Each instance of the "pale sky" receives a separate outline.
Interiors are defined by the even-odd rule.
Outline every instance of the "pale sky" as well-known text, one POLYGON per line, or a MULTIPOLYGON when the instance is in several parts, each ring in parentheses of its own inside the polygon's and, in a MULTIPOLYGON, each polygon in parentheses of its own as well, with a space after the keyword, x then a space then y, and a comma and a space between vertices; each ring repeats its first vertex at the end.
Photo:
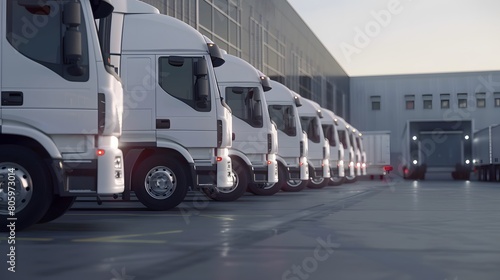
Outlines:
POLYGON ((350 76, 422 73, 431 73, 500 70, 500 0, 287 0, 294 8, 350 76))

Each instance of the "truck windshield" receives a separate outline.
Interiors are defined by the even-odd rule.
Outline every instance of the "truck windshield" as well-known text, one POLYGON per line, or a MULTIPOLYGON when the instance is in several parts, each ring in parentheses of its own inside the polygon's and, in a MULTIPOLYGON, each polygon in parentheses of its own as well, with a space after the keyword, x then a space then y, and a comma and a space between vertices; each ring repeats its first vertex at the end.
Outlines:
POLYGON ((260 93, 259 88, 255 87, 226 87, 226 101, 230 108, 234 116, 244 121, 253 127, 263 127, 262 103, 260 99, 260 93))
POLYGON ((271 120, 275 122, 277 126, 277 129, 283 132, 289 136, 296 136, 297 134, 296 127, 297 125, 295 117, 294 109, 292 105, 269 105, 269 112, 271 120))
POLYGON ((333 125, 322 125, 323 131, 325 135, 325 136, 329 141, 330 146, 332 147, 336 147, 337 145, 336 141, 335 140, 335 129, 333 125))
POLYGON ((342 129, 339 129, 338 132, 339 136, 339 140, 342 144, 343 148, 346 149, 348 148, 347 143, 346 135, 346 131, 342 129))
POLYGON ((309 140, 310 140, 314 143, 320 143, 320 134, 319 130, 320 128, 316 117, 300 117, 301 125, 303 130, 306 131, 309 140))

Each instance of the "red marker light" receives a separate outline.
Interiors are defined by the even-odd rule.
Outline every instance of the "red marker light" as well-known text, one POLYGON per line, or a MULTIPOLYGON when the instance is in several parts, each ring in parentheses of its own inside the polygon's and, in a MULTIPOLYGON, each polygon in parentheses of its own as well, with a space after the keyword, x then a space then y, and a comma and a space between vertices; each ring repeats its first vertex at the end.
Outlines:
MULTIPOLYGON (((389 165, 388 166, 384 166, 384 170, 388 172, 393 170, 393 167, 389 165)), ((405 173, 406 171, 408 169, 405 169, 405 173)))
POLYGON ((268 160, 267 163, 269 165, 273 164, 272 163, 272 161, 268 160))
POLYGON ((103 149, 98 149, 96 153, 98 157, 99 156, 103 156, 105 154, 105 150, 103 149))
POLYGON ((219 162, 221 162, 223 160, 222 157, 216 157, 216 161, 219 162))

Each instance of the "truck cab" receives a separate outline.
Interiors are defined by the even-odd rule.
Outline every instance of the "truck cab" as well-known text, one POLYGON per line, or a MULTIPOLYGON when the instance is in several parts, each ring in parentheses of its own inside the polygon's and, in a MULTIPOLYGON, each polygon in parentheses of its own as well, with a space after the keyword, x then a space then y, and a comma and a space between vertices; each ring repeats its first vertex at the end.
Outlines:
POLYGON ((350 137, 351 132, 350 125, 342 118, 337 116, 338 127, 337 128, 339 136, 339 140, 342 145, 344 149, 344 155, 345 163, 344 161, 345 173, 345 183, 351 183, 356 181, 355 165, 355 153, 353 145, 351 144, 350 137))
POLYGON ((198 190, 224 191, 233 188, 234 178, 228 149, 232 143, 232 126, 231 111, 220 96, 215 75, 214 68, 222 65, 224 60, 218 47, 213 43, 206 40, 202 34, 184 22, 165 15, 161 15, 157 9, 145 3, 135 0, 120 1, 114 0, 115 8, 112 16, 100 21, 99 28, 111 25, 111 33, 105 37, 110 38, 109 50, 110 59, 124 83, 125 106, 123 125, 123 134, 120 140, 125 154, 126 195, 123 197, 128 200, 130 191, 134 191, 139 200, 151 210, 166 210, 174 207, 183 201, 189 189, 198 190))
POLYGON ((120 80, 110 68, 100 47, 101 42, 94 24, 94 20, 108 16, 114 7, 106 0, 94 0, 31 1, 13 0, 0 2, 1 41, 0 46, 1 63, 0 82, 2 99, 0 109, 0 204, 1 230, 7 230, 5 225, 10 218, 16 217, 16 231, 38 223, 48 222, 62 215, 72 204, 76 196, 93 196, 122 193, 124 189, 123 159, 122 152, 118 147, 118 138, 122 132, 123 92, 120 80), (15 201, 15 209, 8 210, 7 201, 15 201))
POLYGON ((278 184, 283 191, 292 192, 299 192, 307 186, 309 179, 309 171, 307 158, 308 150, 308 144, 307 135, 302 129, 298 112, 296 108, 302 106, 301 98, 279 82, 273 81, 269 81, 272 89, 265 94, 265 98, 268 105, 268 110, 271 120, 276 124, 278 131, 278 145, 279 147, 277 155, 278 169, 278 184))
POLYGON ((306 133, 308 138, 308 144, 309 148, 308 153, 308 159, 310 179, 308 187, 316 189, 325 187, 329 183, 331 175, 330 172, 330 147, 328 139, 325 138, 321 124, 321 119, 323 115, 321 107, 316 102, 303 98, 302 101, 303 106, 299 107, 298 110, 302 127, 306 133))
POLYGON ((222 96, 232 110, 233 136, 232 146, 229 151, 237 183, 234 188, 225 192, 211 193, 207 194, 215 200, 234 200, 240 197, 247 189, 254 194, 263 195, 272 195, 279 191, 278 180, 278 167, 276 159, 276 154, 278 149, 277 130, 275 125, 270 119, 265 96, 271 88, 269 78, 256 69, 246 61, 232 55, 224 54, 223 57, 225 61, 224 65, 215 68, 219 89, 222 96))
POLYGON ((360 148, 361 147, 357 145, 356 139, 357 129, 356 129, 352 126, 350 124, 346 123, 346 127, 349 131, 348 135, 348 139, 350 144, 354 151, 354 158, 353 162, 355 174, 358 177, 362 175, 361 170, 361 158, 362 152, 360 148))
POLYGON ((330 163, 331 173, 330 184, 335 186, 342 184, 345 176, 344 157, 344 150, 340 141, 337 127, 339 126, 338 117, 331 111, 327 109, 322 109, 324 117, 321 120, 322 127, 326 138, 329 140, 330 150, 330 163))

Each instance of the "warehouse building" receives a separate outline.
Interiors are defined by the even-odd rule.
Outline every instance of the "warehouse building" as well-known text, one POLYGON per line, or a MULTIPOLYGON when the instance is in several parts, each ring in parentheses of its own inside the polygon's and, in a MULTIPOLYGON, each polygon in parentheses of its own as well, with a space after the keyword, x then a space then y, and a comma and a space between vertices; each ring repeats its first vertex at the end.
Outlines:
POLYGON ((305 97, 313 100, 334 111, 344 118, 349 119, 349 110, 350 106, 349 97, 349 77, 325 47, 286 0, 141 0, 158 8, 161 13, 175 17, 189 24, 208 37, 227 52, 242 58, 247 61, 273 79, 280 82, 305 97))
POLYGON ((448 171, 457 164, 467 165, 472 163, 470 146, 468 142, 472 141, 471 133, 490 125, 500 123, 500 71, 399 75, 351 77, 351 120, 353 125, 362 131, 372 131, 387 130, 391 131, 391 159, 393 166, 407 165, 412 161, 426 160, 426 164, 438 170, 448 171), (423 140, 418 148, 421 154, 405 155, 405 148, 411 147, 411 141, 418 141, 423 140))

